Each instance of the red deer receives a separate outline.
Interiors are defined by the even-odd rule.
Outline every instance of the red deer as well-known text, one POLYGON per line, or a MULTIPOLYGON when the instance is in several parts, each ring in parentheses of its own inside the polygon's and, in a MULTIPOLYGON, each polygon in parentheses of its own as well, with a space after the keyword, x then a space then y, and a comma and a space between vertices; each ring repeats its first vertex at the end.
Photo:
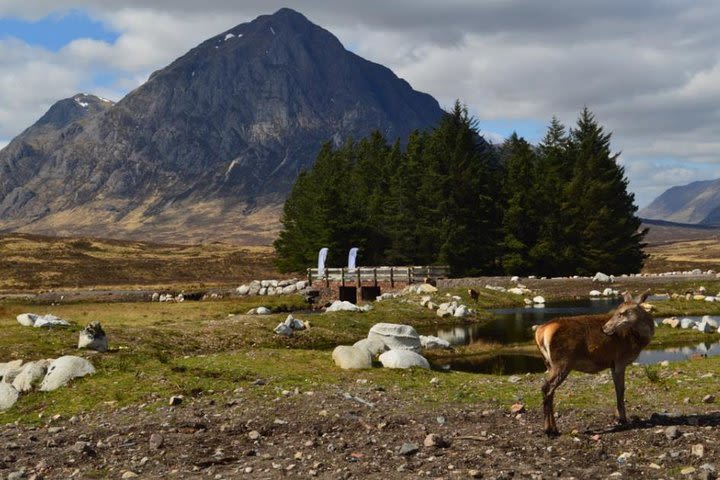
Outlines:
POLYGON ((626 366, 635 360, 643 348, 648 345, 654 333, 654 321, 641 305, 649 295, 649 291, 634 299, 627 291, 624 295, 624 301, 614 312, 610 319, 605 315, 594 315, 559 318, 551 320, 537 328, 535 335, 535 341, 544 359, 547 369, 547 377, 542 389, 544 413, 544 428, 547 435, 559 435, 555 420, 553 405, 555 391, 563 382, 572 370, 588 373, 595 373, 610 368, 615 388, 617 407, 617 419, 619 423, 627 423, 624 401, 624 382, 626 366))
POLYGON ((477 303, 479 299, 479 293, 475 290, 471 288, 472 289, 468 289, 468 293, 472 300, 477 303))

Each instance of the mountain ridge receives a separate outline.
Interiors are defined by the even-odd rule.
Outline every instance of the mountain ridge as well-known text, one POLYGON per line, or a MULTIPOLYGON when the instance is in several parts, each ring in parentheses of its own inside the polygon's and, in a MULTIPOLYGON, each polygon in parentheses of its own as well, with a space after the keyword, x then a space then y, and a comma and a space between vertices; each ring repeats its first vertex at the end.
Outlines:
POLYGON ((696 181, 686 185, 671 187, 664 192, 638 213, 639 217, 687 224, 720 225, 720 179, 696 181))
POLYGON ((270 15, 264 15, 205 40, 166 66, 152 73, 147 81, 113 105, 95 96, 74 96, 54 104, 43 117, 0 151, 0 229, 59 235, 71 233, 174 242, 224 240, 269 243, 278 231, 281 204, 300 171, 310 167, 322 143, 329 140, 336 144, 380 130, 389 140, 406 137, 412 130, 431 127, 444 113, 432 96, 417 91, 387 68, 364 59, 346 50, 335 36, 289 8, 270 15))

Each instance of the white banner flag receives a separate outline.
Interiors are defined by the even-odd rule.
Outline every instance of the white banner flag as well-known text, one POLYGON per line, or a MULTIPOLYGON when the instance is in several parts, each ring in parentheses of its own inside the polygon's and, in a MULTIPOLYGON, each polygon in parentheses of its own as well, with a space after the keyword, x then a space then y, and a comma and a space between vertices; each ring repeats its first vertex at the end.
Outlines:
POLYGON ((318 257, 318 276, 322 277, 325 273, 325 263, 327 256, 328 250, 329 249, 325 247, 320 249, 318 257))
POLYGON ((355 269, 356 267, 356 260, 358 249, 357 247, 354 247, 349 250, 348 261, 348 269, 355 269))

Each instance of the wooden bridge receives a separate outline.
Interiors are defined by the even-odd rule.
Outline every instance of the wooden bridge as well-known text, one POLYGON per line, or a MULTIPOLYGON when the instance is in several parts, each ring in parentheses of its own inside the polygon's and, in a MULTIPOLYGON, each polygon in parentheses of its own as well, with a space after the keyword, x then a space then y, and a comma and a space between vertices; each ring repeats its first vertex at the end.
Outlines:
POLYGON ((327 288, 331 283, 340 283, 342 287, 347 283, 352 283, 359 287, 363 284, 377 286, 379 282, 389 283, 392 289, 396 283, 409 284, 419 282, 426 278, 434 279, 447 278, 449 274, 449 266, 401 266, 391 267, 387 266, 375 267, 358 267, 353 269, 345 268, 325 268, 323 275, 319 276, 317 268, 308 268, 307 273, 307 278, 310 285, 318 281, 324 281, 327 288))

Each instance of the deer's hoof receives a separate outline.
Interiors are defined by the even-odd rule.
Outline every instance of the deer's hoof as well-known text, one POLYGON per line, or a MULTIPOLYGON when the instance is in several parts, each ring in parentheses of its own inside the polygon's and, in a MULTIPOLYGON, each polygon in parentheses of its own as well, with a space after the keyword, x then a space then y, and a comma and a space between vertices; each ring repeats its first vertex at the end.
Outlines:
POLYGON ((545 433, 547 436, 552 438, 560 436, 560 433, 557 428, 547 428, 549 429, 545 429, 545 433))

